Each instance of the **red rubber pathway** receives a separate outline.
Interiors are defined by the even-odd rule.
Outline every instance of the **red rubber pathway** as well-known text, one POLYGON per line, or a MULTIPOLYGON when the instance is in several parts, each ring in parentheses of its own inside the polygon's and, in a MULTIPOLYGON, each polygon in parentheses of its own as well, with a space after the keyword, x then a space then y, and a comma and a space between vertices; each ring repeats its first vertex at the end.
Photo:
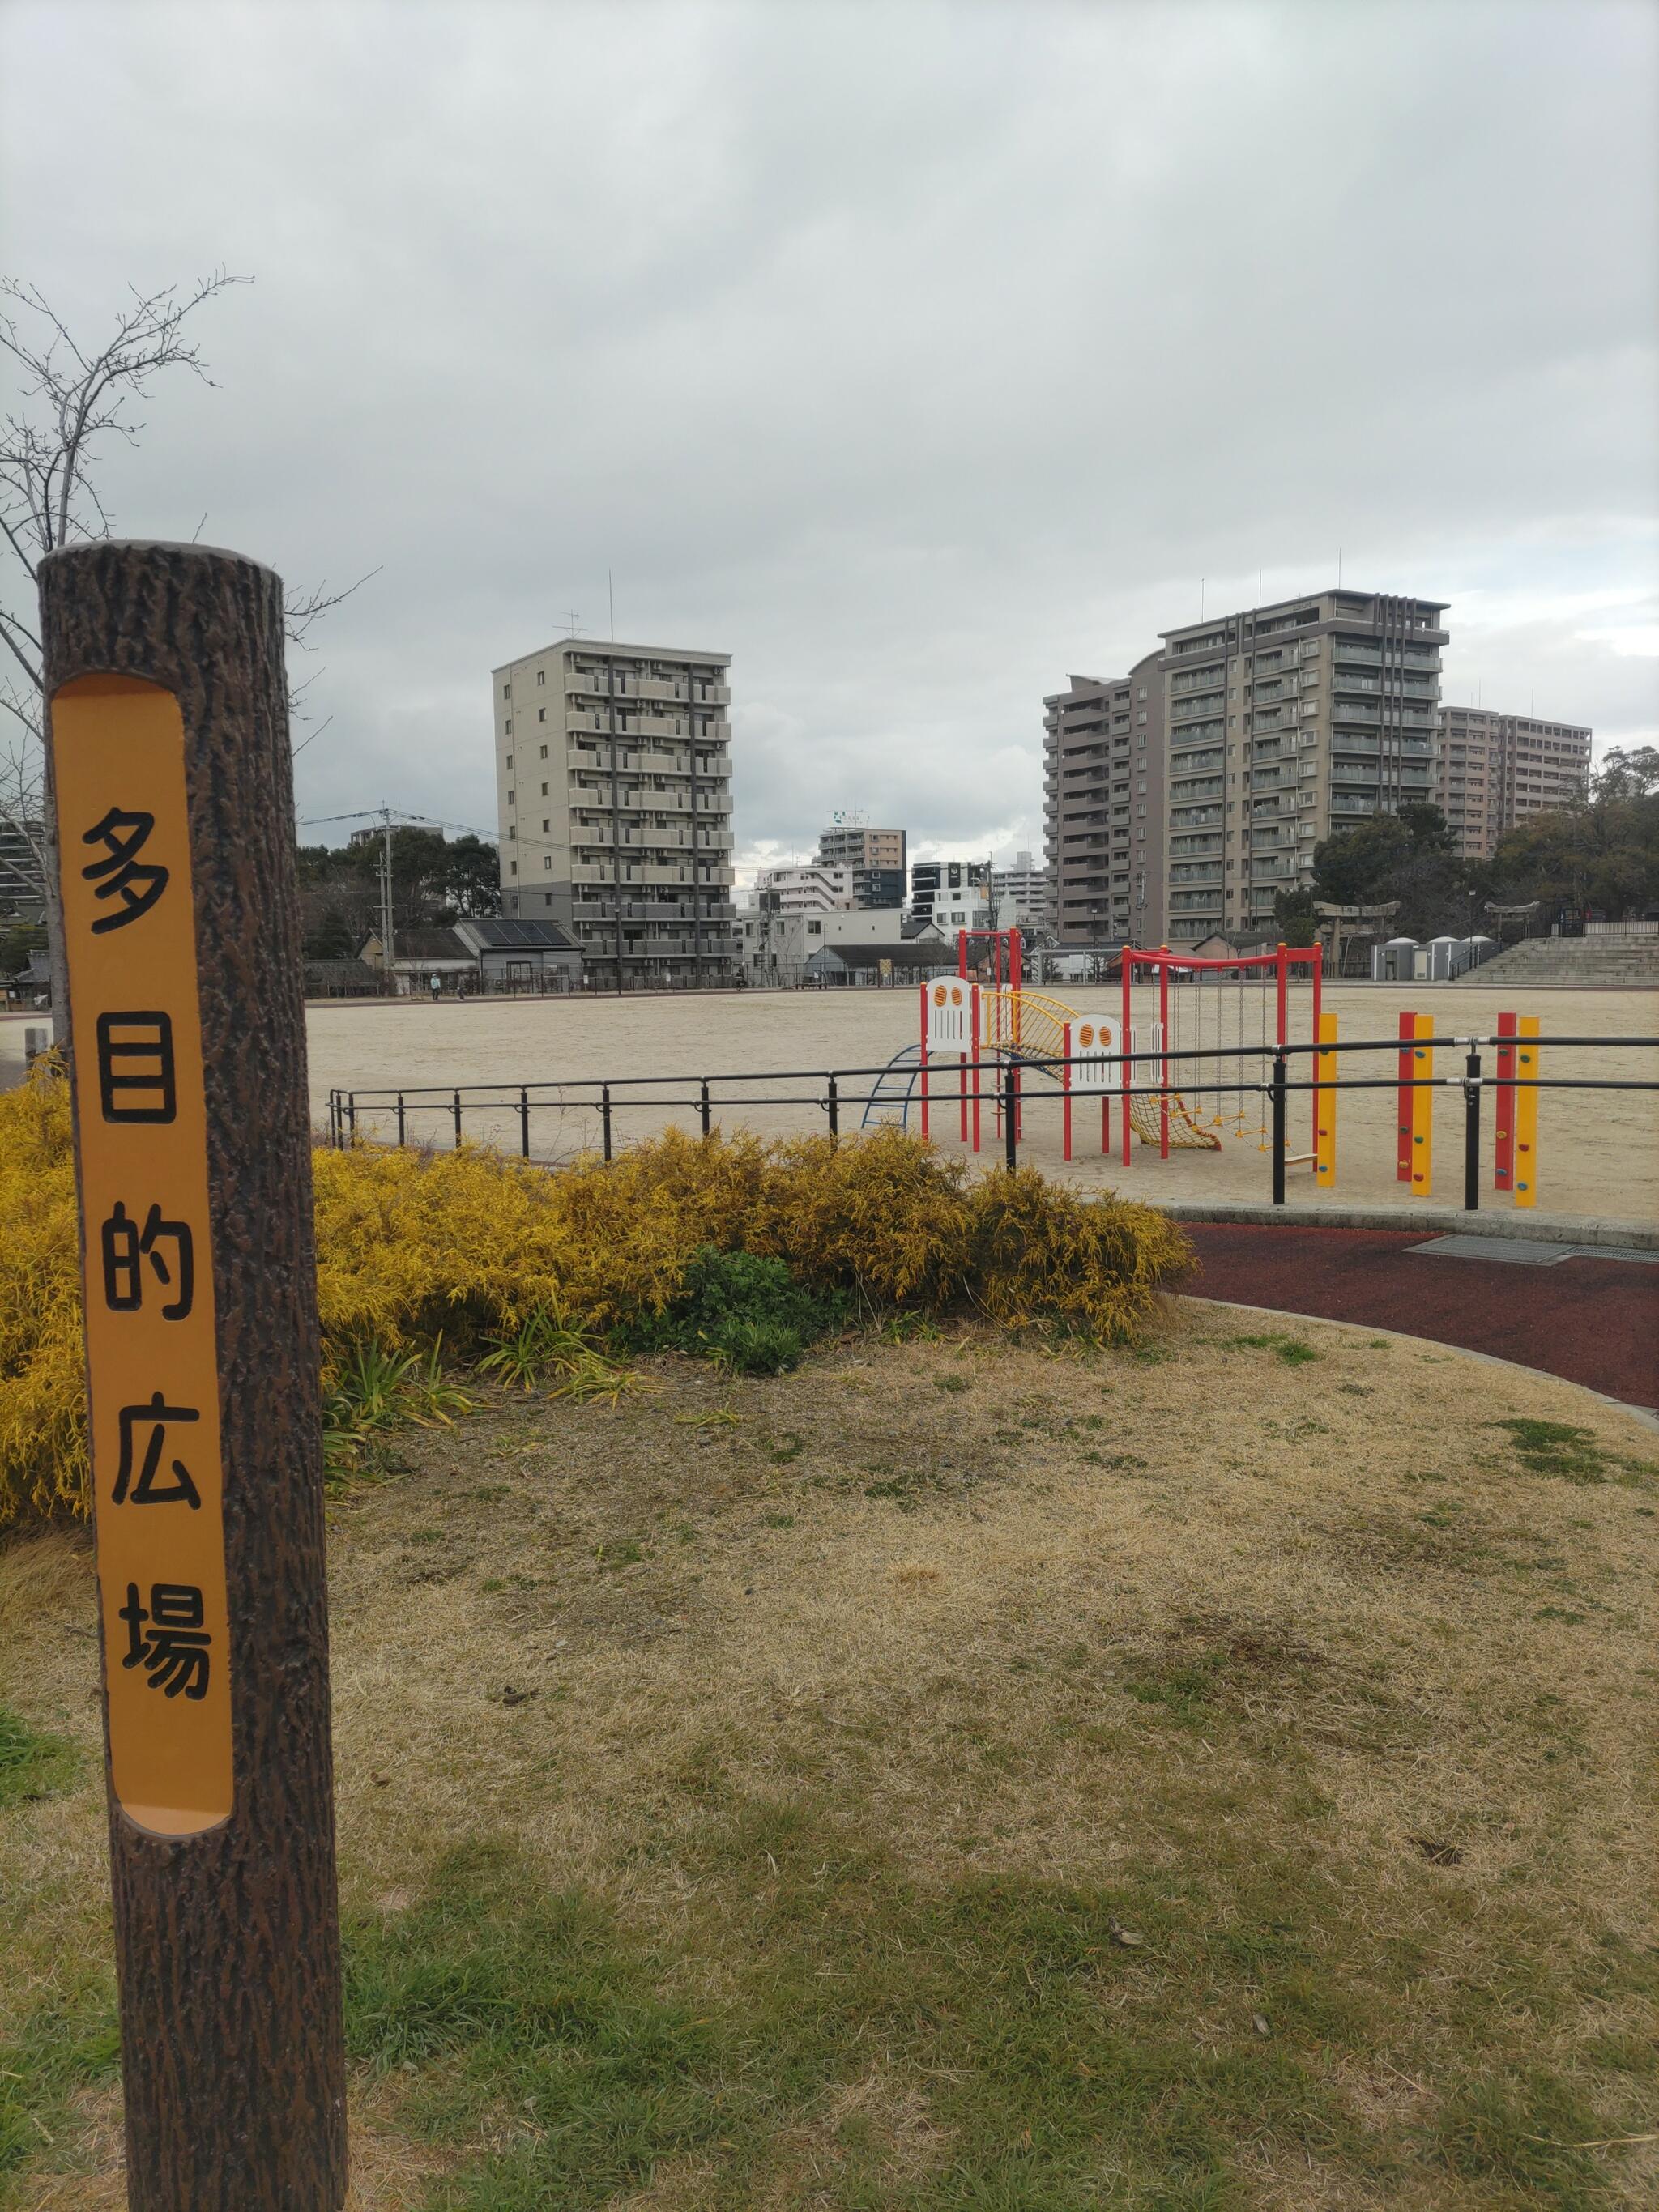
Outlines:
POLYGON ((1195 1295, 1398 1331, 1529 1365, 1642 1408, 1659 1408, 1659 1265, 1612 1258, 1572 1256, 1545 1266, 1432 1255, 1411 1249, 1427 1242, 1422 1231, 1183 1222, 1200 1258, 1200 1272, 1182 1286, 1195 1295))

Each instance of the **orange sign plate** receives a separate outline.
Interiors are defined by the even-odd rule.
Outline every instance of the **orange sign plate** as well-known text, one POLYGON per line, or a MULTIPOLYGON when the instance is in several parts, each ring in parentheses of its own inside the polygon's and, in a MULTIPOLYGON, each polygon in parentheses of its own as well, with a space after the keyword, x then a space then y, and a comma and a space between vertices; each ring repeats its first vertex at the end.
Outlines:
POLYGON ((149 1832, 173 1836, 198 1833, 226 1820, 233 1805, 231 1710, 216 1322, 194 909, 180 708, 168 690, 134 678, 88 676, 61 687, 51 702, 61 878, 76 1057, 84 1288, 96 1534, 113 1791, 125 1816, 149 1832))

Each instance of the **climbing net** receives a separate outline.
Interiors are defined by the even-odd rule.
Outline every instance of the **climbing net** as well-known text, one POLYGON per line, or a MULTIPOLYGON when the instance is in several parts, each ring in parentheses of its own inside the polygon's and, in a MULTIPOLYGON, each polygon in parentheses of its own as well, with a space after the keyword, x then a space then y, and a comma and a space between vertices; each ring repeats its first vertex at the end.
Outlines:
POLYGON ((1251 1144, 1265 1153, 1270 1142, 1266 1088, 1275 1045, 1313 1040, 1318 1019, 1322 957, 1318 949, 1279 946, 1267 953, 1202 958, 1174 953, 1168 948, 1123 952, 1123 1018, 1133 1051, 1159 1054, 1133 1066, 1133 1083, 1144 1093, 1129 1100, 1132 1125, 1142 1141, 1165 1152, 1177 1149, 1221 1150, 1224 1139, 1251 1144), (1133 994, 1136 985, 1156 989, 1157 1018, 1138 1029, 1131 1027, 1133 994))

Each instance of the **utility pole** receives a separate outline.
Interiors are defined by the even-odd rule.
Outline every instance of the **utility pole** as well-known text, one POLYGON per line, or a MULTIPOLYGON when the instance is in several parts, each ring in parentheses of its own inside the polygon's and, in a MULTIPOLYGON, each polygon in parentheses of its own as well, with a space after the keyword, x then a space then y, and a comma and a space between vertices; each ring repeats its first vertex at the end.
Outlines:
POLYGON ((380 876, 382 959, 384 972, 391 976, 394 953, 392 890, 392 812, 389 806, 378 810, 383 816, 383 846, 380 876))

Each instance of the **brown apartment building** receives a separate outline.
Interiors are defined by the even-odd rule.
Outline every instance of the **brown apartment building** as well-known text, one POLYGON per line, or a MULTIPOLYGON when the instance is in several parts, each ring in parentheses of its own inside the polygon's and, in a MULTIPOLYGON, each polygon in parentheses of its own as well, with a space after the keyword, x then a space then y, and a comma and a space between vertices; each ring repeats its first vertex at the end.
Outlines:
POLYGON ((822 866, 846 868, 851 872, 853 903, 859 909, 889 909, 902 907, 908 895, 908 831, 872 828, 840 821, 819 835, 818 861, 822 866))
POLYGON ((1490 858, 1504 833, 1532 813, 1584 798, 1588 788, 1592 732, 1585 727, 1474 708, 1443 708, 1440 712, 1435 762, 1435 799, 1458 838, 1460 852, 1469 859, 1490 858))
POLYGON ((1314 846, 1334 830, 1431 793, 1444 603, 1336 589, 1218 617, 1164 632, 1162 648, 1111 685, 1079 678, 1044 702, 1046 826, 1061 942, 1190 943, 1216 933, 1271 929, 1276 895, 1310 881, 1314 846))

